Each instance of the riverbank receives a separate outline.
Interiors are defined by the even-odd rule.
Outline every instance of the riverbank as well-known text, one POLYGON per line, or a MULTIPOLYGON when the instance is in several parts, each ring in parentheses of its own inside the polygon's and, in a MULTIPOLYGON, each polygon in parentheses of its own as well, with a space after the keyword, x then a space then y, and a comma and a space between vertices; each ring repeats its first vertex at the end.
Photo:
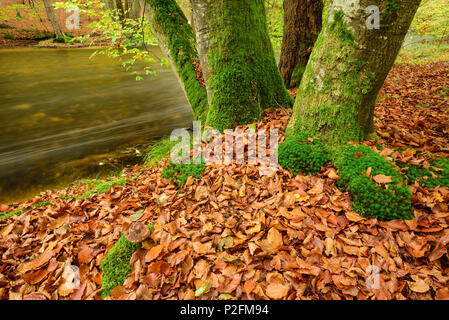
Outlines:
MULTIPOLYGON (((62 190, 44 192, 31 200, 0 208, 5 212, 0 220, 0 254, 2 258, 0 285, 0 299, 100 299, 107 269, 102 260, 122 235, 127 235, 133 222, 151 226, 150 235, 123 266, 125 274, 106 299, 392 299, 449 299, 449 258, 447 248, 449 241, 449 187, 427 188, 414 181, 408 181, 412 194, 413 220, 384 222, 360 216, 352 210, 350 195, 335 187, 340 175, 331 163, 322 167, 318 174, 292 176, 291 172, 281 168, 272 176, 261 176, 257 165, 209 165, 197 180, 191 176, 181 187, 169 180, 163 172, 168 160, 164 158, 157 165, 128 167, 119 175, 98 181, 83 181, 62 190), (372 273, 370 266, 377 266, 380 277, 374 290, 366 284, 372 273)), ((443 124, 448 122, 449 61, 411 67, 407 63, 393 68, 383 88, 376 110, 375 124, 380 140, 364 143, 376 152, 388 157, 391 163, 401 163, 409 166, 425 163, 436 157, 449 159, 449 133, 443 124)), ((261 122, 245 126, 242 130, 278 128, 280 132, 280 139, 291 114, 291 110, 279 109, 267 112, 261 122)))

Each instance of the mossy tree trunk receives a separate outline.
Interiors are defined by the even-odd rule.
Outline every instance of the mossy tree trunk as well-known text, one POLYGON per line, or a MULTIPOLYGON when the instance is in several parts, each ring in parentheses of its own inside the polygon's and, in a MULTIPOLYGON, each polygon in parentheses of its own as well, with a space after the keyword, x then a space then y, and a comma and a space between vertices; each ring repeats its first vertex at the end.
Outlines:
POLYGON ((195 44, 196 44, 194 32, 182 10, 178 5, 175 0, 140 0, 140 7, 142 8, 154 34, 158 40, 161 49, 169 61, 177 76, 180 84, 191 106, 195 119, 205 123, 208 109, 208 104, 206 88, 203 86, 200 72, 198 72, 200 64, 198 53, 195 44))
POLYGON ((284 0, 283 4, 284 8, 284 28, 283 39, 279 64, 279 68, 285 84, 289 88, 298 87, 315 42, 322 28, 323 0, 284 0))
POLYGON ((273 50, 269 37, 263 0, 249 0, 245 1, 237 0, 216 1, 204 0, 191 0, 193 17, 196 34, 197 46, 207 86, 209 102, 209 109, 206 124, 220 130, 259 120, 262 112, 265 108, 286 107, 291 106, 292 100, 284 86, 282 78, 276 64, 273 50))
POLYGON ((348 141, 360 141, 374 136, 373 116, 376 97, 385 79, 395 60, 421 0, 358 0, 352 1, 330 0, 327 19, 315 45, 301 82, 291 118, 286 131, 286 136, 294 136, 301 131, 311 136, 319 136, 332 148, 348 141), (372 5, 378 6, 380 13, 380 29, 367 29, 366 22, 370 15, 365 9, 372 5))
POLYGON ((55 15, 51 1, 52 0, 44 0, 44 4, 46 11, 47 17, 51 24, 53 28, 55 36, 59 38, 63 38, 65 36, 64 35, 60 26, 55 15))

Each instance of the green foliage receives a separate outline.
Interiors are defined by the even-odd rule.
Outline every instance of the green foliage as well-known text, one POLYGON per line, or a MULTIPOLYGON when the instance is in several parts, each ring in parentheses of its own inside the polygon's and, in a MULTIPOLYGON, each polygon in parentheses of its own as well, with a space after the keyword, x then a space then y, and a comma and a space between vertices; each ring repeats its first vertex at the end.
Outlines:
POLYGON ((132 271, 132 267, 129 262, 134 252, 140 248, 140 244, 131 243, 127 239, 125 235, 122 235, 114 246, 114 247, 109 250, 102 261, 100 266, 102 273, 102 287, 100 295, 103 298, 107 297, 115 287, 122 285, 131 271, 132 271))
POLYGON ((411 31, 419 35, 423 35, 432 37, 434 39, 445 37, 449 37, 449 2, 446 0, 423 0, 416 14, 411 26, 411 31))
POLYGON ((156 142, 151 146, 149 148, 146 154, 145 159, 145 163, 150 166, 153 166, 158 164, 160 160, 161 160, 170 153, 171 149, 175 146, 177 142, 176 141, 172 141, 168 138, 165 138, 160 140, 156 142))
POLYGON ((35 204, 30 207, 34 208, 37 208, 47 206, 51 204, 51 202, 49 201, 45 201, 37 204, 35 204))
MULTIPOLYGON (((146 50, 146 45, 157 45, 156 39, 153 35, 149 26, 145 19, 132 19, 126 18, 126 13, 118 9, 107 10, 103 0, 69 0, 71 1, 57 2, 53 5, 56 9, 63 8, 78 7, 80 14, 88 17, 92 21, 87 27, 92 30, 89 34, 75 39, 70 39, 70 41, 89 42, 93 44, 92 40, 98 35, 101 42, 112 43, 109 47, 95 51, 92 57, 98 54, 102 54, 117 59, 122 62, 122 66, 136 76, 136 80, 141 80, 144 76, 156 74, 150 67, 150 63, 156 61, 151 53, 146 50), (141 70, 131 70, 137 60, 146 62, 147 65, 141 70)), ((167 63, 164 59, 162 62, 167 63)))
POLYGON ((265 1, 268 30, 273 47, 277 53, 281 48, 283 37, 284 22, 284 18, 283 1, 281 0, 267 0, 265 1))
POLYGON ((125 186, 126 184, 127 179, 125 178, 119 178, 121 179, 103 181, 99 180, 97 180, 93 182, 89 182, 87 185, 86 191, 81 195, 76 198, 80 199, 84 199, 89 197, 96 193, 96 192, 101 194, 106 192, 114 185, 118 185, 125 186))
MULTIPOLYGON (((397 59, 397 63, 405 63, 415 65, 423 65, 427 64, 441 61, 445 62, 449 60, 449 43, 445 43, 437 44, 429 42, 423 42, 425 43, 418 42, 420 43, 415 43, 408 46, 404 46, 401 50, 400 54, 397 59)), ((449 34, 449 27, 448 29, 448 36, 449 34)))
POLYGON ((402 163, 397 163, 399 167, 406 168, 406 175, 411 185, 417 180, 420 185, 427 188, 433 188, 438 186, 445 187, 449 187, 449 159, 442 158, 432 162, 430 168, 425 168, 421 165, 406 164, 402 163))
POLYGON ((21 13, 20 15, 20 10, 24 10, 29 8, 26 5, 22 4, 11 4, 13 5, 9 5, 0 7, 0 20, 7 21, 5 22, 16 19, 17 20, 21 20, 22 18, 21 13))
POLYGON ((340 153, 335 157, 334 164, 339 171, 340 178, 336 185, 344 191, 349 191, 354 210, 366 218, 376 218, 383 221, 397 219, 404 220, 413 219, 411 203, 411 193, 403 177, 387 159, 366 146, 361 146, 345 145, 340 148, 340 153), (366 173, 371 168, 371 176, 383 175, 391 178, 392 182, 386 183, 380 183, 380 186, 370 179, 366 173))
POLYGON ((164 167, 162 174, 162 177, 167 179, 181 187, 185 184, 189 176, 193 175, 192 176, 197 179, 200 179, 202 174, 207 166, 203 162, 199 164, 177 164, 171 163, 164 167))
POLYGON ((52 40, 53 43, 66 43, 66 41, 65 37, 60 36, 58 37, 57 37, 53 39, 52 40))
POLYGON ((319 139, 308 139, 308 136, 303 134, 299 134, 292 138, 287 138, 279 147, 279 162, 282 167, 291 171, 295 176, 300 172, 305 175, 310 174, 316 174, 329 160, 328 154, 324 151, 324 147, 322 143, 319 139))

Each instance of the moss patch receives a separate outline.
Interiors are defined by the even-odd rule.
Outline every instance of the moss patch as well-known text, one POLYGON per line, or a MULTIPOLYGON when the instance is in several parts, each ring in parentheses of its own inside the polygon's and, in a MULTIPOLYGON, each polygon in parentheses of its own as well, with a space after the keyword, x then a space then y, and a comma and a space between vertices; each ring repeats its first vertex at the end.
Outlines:
POLYGON ((192 176, 197 179, 200 179, 202 174, 207 166, 203 163, 197 164, 175 164, 171 163, 164 167, 162 174, 162 177, 167 179, 181 187, 185 184, 189 176, 192 176))
POLYGON ((324 151, 324 147, 322 143, 319 139, 311 139, 306 135, 302 134, 294 137, 295 138, 287 138, 286 141, 279 146, 279 162, 282 167, 291 171, 295 175, 301 172, 303 174, 316 174, 329 160, 328 154, 324 151))
POLYGON ((449 159, 442 158, 432 162, 431 163, 429 168, 425 168, 421 165, 405 164, 401 163, 397 163, 399 167, 407 168, 405 172, 410 184, 414 184, 416 180, 422 187, 433 188, 438 186, 443 187, 449 187, 449 159))
POLYGON ((100 295, 103 298, 107 297, 115 287, 122 285, 131 271, 132 271, 132 267, 129 262, 134 252, 140 248, 140 244, 131 243, 127 240, 125 235, 122 235, 113 247, 108 252, 102 261, 100 268, 102 272, 102 287, 100 295))
POLYGON ((170 153, 171 149, 177 144, 177 141, 171 141, 170 138, 166 138, 156 142, 150 147, 149 148, 145 157, 145 163, 150 166, 154 166, 158 164, 160 160, 161 160, 170 153))
POLYGON ((347 145, 340 148, 339 154, 335 157, 334 164, 339 171, 340 180, 336 184, 339 188, 350 193, 354 211, 367 218, 376 218, 383 221, 398 219, 403 220, 412 219, 411 193, 406 183, 404 178, 394 166, 384 157, 376 153, 370 148, 366 146, 359 146, 347 145), (379 183, 374 181, 377 175, 387 176, 391 178, 391 182, 379 183), (371 171, 368 176, 369 169, 371 171))

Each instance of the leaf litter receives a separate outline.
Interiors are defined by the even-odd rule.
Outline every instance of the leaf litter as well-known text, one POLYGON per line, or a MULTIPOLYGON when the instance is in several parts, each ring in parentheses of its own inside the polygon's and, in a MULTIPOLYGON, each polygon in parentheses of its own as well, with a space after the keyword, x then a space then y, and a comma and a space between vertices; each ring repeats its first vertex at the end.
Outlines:
MULTIPOLYGON (((131 257, 132 271, 122 286, 116 287, 107 299, 390 299, 449 299, 449 260, 447 248, 449 241, 449 187, 424 188, 413 182, 414 220, 385 222, 364 218, 352 211, 349 195, 336 188, 337 170, 329 165, 315 175, 293 177, 289 171, 281 169, 271 176, 260 176, 258 165, 209 165, 200 180, 189 179, 181 189, 161 177, 164 160, 156 167, 137 166, 123 170, 127 182, 122 185, 113 183, 105 193, 92 193, 83 199, 83 187, 75 186, 59 191, 47 191, 31 200, 16 204, 14 208, 2 205, 2 210, 23 210, 19 214, 0 220, 0 298, 36 300, 55 299, 100 299, 101 277, 100 265, 105 254, 121 236, 143 225, 155 224, 150 233, 141 235, 142 245, 131 257), (380 273, 374 288, 367 285, 374 265, 380 273), (35 206, 43 201, 49 206, 35 206)), ((449 103, 424 93, 415 99, 410 90, 399 91, 397 81, 410 88, 427 88, 443 81, 447 88, 447 63, 434 66, 440 73, 434 74, 430 70, 395 67, 384 88, 387 99, 378 103, 376 124, 385 146, 379 151, 373 143, 365 143, 390 159, 409 163, 429 161, 424 154, 392 148, 400 146, 418 148, 447 156, 447 131, 440 131, 438 123, 423 124, 420 133, 408 127, 411 120, 396 110, 408 110, 415 116, 434 119, 436 109, 422 114, 416 102, 428 97, 428 104, 447 109, 449 103), (415 71, 413 81, 402 75, 415 71)), ((279 109, 266 112, 263 121, 255 125, 260 129, 278 128, 282 134, 292 111, 279 109)), ((380 183, 392 178, 385 176, 374 176, 374 180, 380 183)), ((246 126, 242 130, 253 129, 255 124, 246 126)))

